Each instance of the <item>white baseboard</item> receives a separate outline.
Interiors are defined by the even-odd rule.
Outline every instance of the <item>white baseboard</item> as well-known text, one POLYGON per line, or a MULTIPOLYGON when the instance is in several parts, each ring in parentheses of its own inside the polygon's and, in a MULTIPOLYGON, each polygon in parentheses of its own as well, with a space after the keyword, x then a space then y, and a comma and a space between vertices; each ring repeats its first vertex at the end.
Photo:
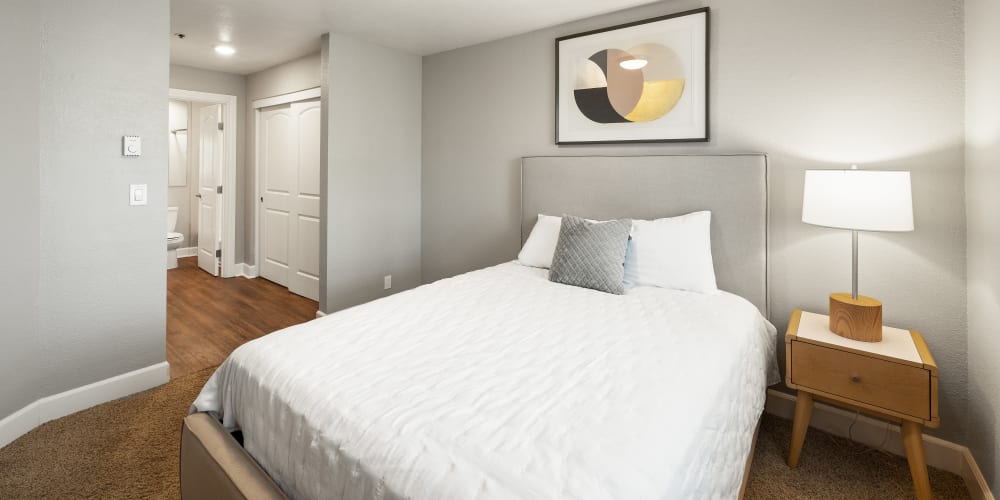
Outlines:
POLYGON ((239 263, 241 264, 237 264, 237 276, 240 276, 251 279, 258 277, 257 266, 244 263, 239 263))
POLYGON ((5 446, 19 437, 44 423, 94 406, 99 404, 117 399, 161 385, 169 381, 169 363, 163 362, 96 382, 37 400, 25 407, 0 421, 0 447, 5 446))
POLYGON ((197 256, 197 247, 188 247, 184 248, 177 248, 177 257, 180 258, 193 257, 197 256))
POLYGON ((316 315, 317 318, 323 317, 327 315, 327 314, 319 310, 317 310, 316 315))
MULTIPOLYGON (((856 442, 900 456, 905 457, 905 451, 902 445, 900 429, 898 425, 862 415, 858 416, 854 412, 838 408, 824 403, 816 402, 810 422, 810 426, 837 436, 851 439, 856 442), (855 425, 851 431, 852 421, 855 425)), ((963 478, 973 500, 995 500, 969 449, 964 446, 932 436, 923 435, 926 458, 928 465, 957 474, 963 478)), ((796 396, 769 388, 767 397, 765 412, 790 420, 793 419, 796 396)))

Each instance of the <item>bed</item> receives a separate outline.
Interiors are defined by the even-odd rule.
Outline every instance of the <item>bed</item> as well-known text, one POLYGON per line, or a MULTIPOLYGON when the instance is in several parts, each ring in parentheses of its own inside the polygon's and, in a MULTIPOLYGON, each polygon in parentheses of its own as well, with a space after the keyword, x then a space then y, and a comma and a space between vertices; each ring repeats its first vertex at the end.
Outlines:
POLYGON ((239 347, 216 371, 194 403, 182 436, 182 490, 186 497, 211 496, 371 499, 616 498, 736 498, 741 492, 767 385, 777 382, 775 329, 766 320, 766 158, 761 155, 648 157, 539 157, 522 159, 522 228, 529 231, 537 213, 572 213, 591 218, 654 218, 706 209, 713 210, 713 251, 721 293, 701 294, 651 287, 633 287, 623 297, 549 282, 546 271, 509 262, 446 279, 271 334, 239 347), (242 434, 242 448, 229 436, 234 430, 242 434))

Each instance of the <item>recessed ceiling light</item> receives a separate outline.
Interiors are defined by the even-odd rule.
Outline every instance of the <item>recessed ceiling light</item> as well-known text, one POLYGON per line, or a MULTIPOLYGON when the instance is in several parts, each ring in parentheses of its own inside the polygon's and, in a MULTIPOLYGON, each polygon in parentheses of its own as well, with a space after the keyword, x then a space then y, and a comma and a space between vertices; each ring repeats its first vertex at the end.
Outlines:
POLYGON ((628 70, 637 70, 645 67, 648 63, 647 59, 637 58, 623 60, 619 63, 622 68, 628 70))
POLYGON ((217 54, 225 56, 229 56, 234 55, 236 51, 234 47, 227 45, 217 45, 213 48, 217 54))

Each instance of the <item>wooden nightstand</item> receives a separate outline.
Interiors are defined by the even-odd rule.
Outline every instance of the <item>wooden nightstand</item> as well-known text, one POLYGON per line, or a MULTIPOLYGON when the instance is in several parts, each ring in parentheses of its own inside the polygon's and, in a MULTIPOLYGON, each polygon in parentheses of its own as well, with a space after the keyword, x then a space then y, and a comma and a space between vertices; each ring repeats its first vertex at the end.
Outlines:
POLYGON ((919 499, 931 499, 931 494, 922 439, 922 426, 935 428, 939 426, 938 405, 938 370, 928 347, 919 332, 883 327, 883 342, 872 343, 856 341, 839 336, 828 330, 828 316, 795 310, 792 314, 786 335, 786 385, 798 391, 788 463, 790 467, 797 467, 815 399, 899 423, 916 494, 919 499))

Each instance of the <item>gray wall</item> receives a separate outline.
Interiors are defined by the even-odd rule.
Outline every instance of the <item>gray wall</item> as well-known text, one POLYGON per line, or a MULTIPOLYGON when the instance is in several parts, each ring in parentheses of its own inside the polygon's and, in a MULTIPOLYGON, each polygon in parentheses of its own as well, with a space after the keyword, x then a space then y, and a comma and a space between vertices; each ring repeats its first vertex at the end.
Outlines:
POLYGON ((854 162, 871 169, 912 170, 916 232, 865 234, 861 240, 860 291, 883 300, 885 324, 918 329, 924 334, 940 365, 942 427, 935 433, 945 438, 965 442, 966 378, 966 340, 965 231, 963 169, 963 22, 961 1, 908 0, 820 2, 719 0, 708 2, 677 0, 585 20, 498 41, 426 57, 423 64, 422 271, 425 282, 515 258, 519 245, 518 158, 527 155, 636 154, 762 151, 769 154, 772 214, 770 243, 772 320, 782 331, 793 308, 826 312, 828 293, 850 288, 850 233, 800 223, 803 170, 811 168, 843 168, 854 162), (556 147, 553 143, 554 37, 699 7, 711 6, 711 143, 703 144, 556 147))
POLYGON ((4 269, 0 281, 0 317, 4 320, 0 332, 0 381, 0 419, 20 409, 41 396, 37 384, 44 374, 38 362, 38 320, 37 316, 40 236, 38 226, 40 220, 39 155, 40 136, 38 106, 40 95, 40 6, 33 0, 14 0, 0 3, 0 58, 4 63, 0 68, 0 94, 7 119, 0 120, 0 186, 6 186, 0 200, 0 226, 9 237, 7 243, 0 246, 0 261, 4 269))
POLYGON ((1000 366, 995 359, 1000 350, 1000 337, 996 328, 1000 323, 1000 224, 997 219, 1000 212, 1000 87, 1000 32, 1000 4, 994 0, 966 0, 966 183, 968 234, 968 265, 969 445, 995 496, 1000 497, 1000 381, 1000 366))
MULTIPOLYGON (((247 205, 246 192, 252 193, 252 173, 247 168, 247 163, 245 159, 247 130, 246 125, 247 80, 245 76, 170 64, 169 71, 169 88, 237 96, 237 144, 236 159, 237 163, 236 182, 236 206, 241 207, 247 205)), ((235 233, 235 263, 242 263, 246 261, 246 248, 252 244, 252 235, 245 232, 246 223, 244 210, 237 209, 235 233)), ((198 157, 196 130, 192 129, 190 137, 193 143, 189 153, 195 161, 198 157)), ((192 106, 192 116, 197 117, 197 106, 192 106)), ((186 242, 183 246, 195 246, 186 242)), ((191 178, 191 182, 196 185, 197 181, 191 178)))
POLYGON ((319 87, 321 83, 321 54, 317 52, 261 71, 247 76, 246 126, 247 134, 247 176, 245 202, 243 206, 245 212, 244 223, 245 245, 244 262, 256 264, 256 250, 254 242, 254 236, 256 232, 256 203, 255 192, 256 180, 254 176, 255 158, 256 119, 252 101, 319 87))
POLYGON ((421 58, 337 34, 330 34, 323 39, 323 166, 321 172, 323 187, 322 213, 325 219, 321 236, 321 273, 326 279, 320 288, 320 309, 325 312, 335 311, 420 284, 421 114, 421 58), (393 274, 393 290, 383 291, 383 275, 393 274))
POLYGON ((4 276, 0 289, 4 326, 0 334, 0 378, 0 418, 33 400, 165 361, 165 287, 163 224, 165 213, 167 144, 167 79, 169 6, 167 0, 144 0, 125 10, 114 0, 91 1, 53 0, 45 2, 4 2, 0 7, 5 67, 17 69, 3 74, 6 111, 18 119, 1 126, 0 147, 3 151, 2 184, 16 187, 3 195, 3 228, 16 236, 18 245, 4 245, 4 276), (121 157, 121 136, 137 134, 144 138, 142 158, 121 157), (130 183, 149 184, 149 206, 129 207, 128 196, 130 183))

